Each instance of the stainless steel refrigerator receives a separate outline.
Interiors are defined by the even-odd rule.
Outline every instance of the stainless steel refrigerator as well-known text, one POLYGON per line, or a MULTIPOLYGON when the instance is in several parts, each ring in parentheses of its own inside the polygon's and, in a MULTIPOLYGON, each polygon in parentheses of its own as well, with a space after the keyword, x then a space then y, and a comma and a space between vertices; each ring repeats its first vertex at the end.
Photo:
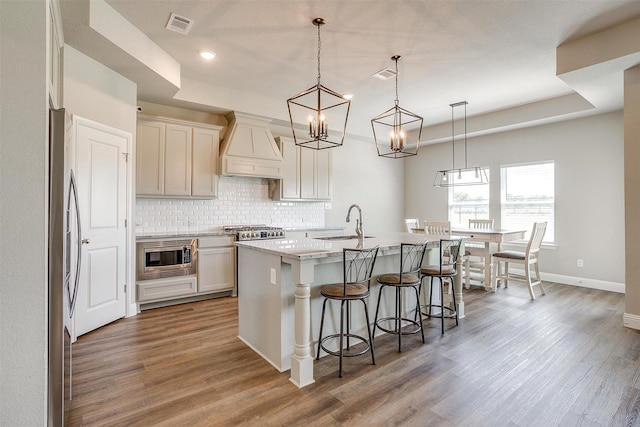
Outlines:
POLYGON ((68 403, 71 398, 71 336, 70 331, 73 316, 81 262, 80 257, 80 229, 77 193, 73 169, 65 161, 66 143, 65 132, 66 122, 64 109, 51 109, 49 116, 49 193, 48 298, 49 307, 48 314, 48 426, 63 426, 68 416, 68 403))

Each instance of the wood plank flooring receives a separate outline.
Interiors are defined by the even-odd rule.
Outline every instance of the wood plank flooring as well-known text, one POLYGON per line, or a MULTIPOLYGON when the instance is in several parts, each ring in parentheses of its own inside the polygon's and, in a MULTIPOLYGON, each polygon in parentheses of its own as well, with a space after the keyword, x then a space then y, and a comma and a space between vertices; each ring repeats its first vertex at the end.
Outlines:
POLYGON ((122 319, 79 338, 74 345, 73 395, 70 426, 341 426, 640 426, 640 334, 622 326, 624 295, 545 282, 547 294, 531 302, 526 288, 515 285, 492 294, 478 288, 465 291, 466 315, 457 328, 452 321, 441 336, 439 319, 425 320, 426 345, 415 335, 403 338, 403 353, 397 353, 395 336, 376 337, 376 366, 371 365, 369 356, 346 359, 343 379, 337 378, 338 360, 328 356, 314 363, 316 383, 300 390, 288 381, 288 373, 279 373, 237 338, 237 299, 229 297, 145 311, 134 318, 122 319))

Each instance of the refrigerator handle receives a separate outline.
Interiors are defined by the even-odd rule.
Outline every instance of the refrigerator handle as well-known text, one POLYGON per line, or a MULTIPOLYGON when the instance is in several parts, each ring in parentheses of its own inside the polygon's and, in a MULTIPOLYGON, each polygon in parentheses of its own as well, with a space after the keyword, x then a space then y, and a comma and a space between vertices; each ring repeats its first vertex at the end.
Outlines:
POLYGON ((77 187, 73 170, 70 170, 70 184, 69 197, 73 194, 75 209, 75 213, 77 233, 77 255, 76 270, 74 279, 74 283, 70 297, 70 305, 69 316, 72 318, 74 311, 78 292, 82 257, 82 234, 80 216, 80 209, 78 201, 77 187))

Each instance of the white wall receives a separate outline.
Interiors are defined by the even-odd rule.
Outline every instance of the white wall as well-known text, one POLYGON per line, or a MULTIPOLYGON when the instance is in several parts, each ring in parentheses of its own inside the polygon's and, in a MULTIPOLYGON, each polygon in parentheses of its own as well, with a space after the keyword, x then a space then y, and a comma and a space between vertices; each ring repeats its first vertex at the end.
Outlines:
MULTIPOLYGON (((69 46, 65 44, 63 53, 64 59, 64 85, 63 105, 69 114, 76 115, 130 133, 132 137, 130 151, 128 170, 129 183, 127 188, 132 189, 135 184, 135 140, 137 113, 136 109, 137 91, 137 85, 124 77, 69 46)), ((127 255, 129 266, 127 283, 135 283, 135 228, 130 226, 127 232, 130 251, 127 255)), ((132 224, 135 213, 135 196, 132 190, 128 195, 129 206, 128 216, 132 224)), ((135 295, 132 291, 127 297, 129 305, 127 309, 127 315, 135 315, 135 295)), ((73 162, 73 158, 65 160, 73 162)))
POLYGON ((0 6, 0 201, 0 331, 0 426, 37 426, 46 424, 47 320, 47 203, 48 109, 46 48, 47 44, 47 17, 48 5, 45 0, 31 1, 3 1, 0 6))
POLYGON ((136 202, 136 235, 145 235, 163 233, 184 233, 218 231, 225 225, 252 224, 262 224, 290 229, 295 228, 315 228, 324 226, 324 202, 286 202, 274 201, 269 198, 269 180, 257 178, 229 176, 219 176, 219 194, 217 199, 204 200, 158 199, 138 198, 136 202))
MULTIPOLYGON (((555 237, 557 248, 544 250, 541 255, 541 270, 546 273, 596 281, 624 283, 624 237, 623 126, 622 111, 610 113, 468 139, 468 165, 490 166, 491 172, 491 212, 499 228, 499 165, 547 160, 555 160, 555 198, 556 202, 555 237), (576 267, 576 258, 584 259, 584 268, 576 267)), ((408 160, 405 178, 405 216, 437 220, 447 218, 447 189, 431 186, 437 170, 451 167, 451 142, 422 147, 419 157, 408 160)), ((473 120, 470 116, 469 128, 472 132, 473 120)))

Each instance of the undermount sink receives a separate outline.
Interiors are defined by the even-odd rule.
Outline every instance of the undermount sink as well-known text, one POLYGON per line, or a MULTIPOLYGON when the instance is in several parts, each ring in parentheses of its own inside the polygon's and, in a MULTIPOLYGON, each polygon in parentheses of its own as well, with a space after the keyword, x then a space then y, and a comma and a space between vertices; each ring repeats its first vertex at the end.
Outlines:
MULTIPOLYGON (((314 239, 323 240, 346 240, 357 239, 360 237, 356 235, 339 235, 337 236, 316 237, 314 237, 314 239)), ((364 236, 364 238, 371 238, 374 236, 364 236)))

